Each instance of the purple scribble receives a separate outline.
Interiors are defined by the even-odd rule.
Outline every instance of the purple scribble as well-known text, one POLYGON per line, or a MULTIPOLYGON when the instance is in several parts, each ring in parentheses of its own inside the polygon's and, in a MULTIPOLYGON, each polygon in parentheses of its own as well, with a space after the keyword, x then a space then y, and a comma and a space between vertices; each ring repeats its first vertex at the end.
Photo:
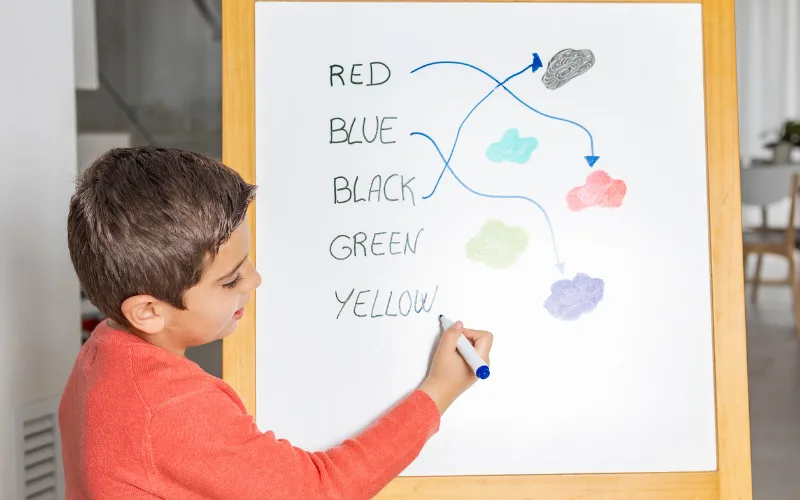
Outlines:
POLYGON ((602 279, 592 278, 588 275, 583 273, 577 273, 572 280, 565 279, 557 281, 551 285, 551 295, 546 299, 544 306, 554 317, 566 321, 575 321, 582 315, 593 311, 603 298, 604 290, 604 283, 602 279))

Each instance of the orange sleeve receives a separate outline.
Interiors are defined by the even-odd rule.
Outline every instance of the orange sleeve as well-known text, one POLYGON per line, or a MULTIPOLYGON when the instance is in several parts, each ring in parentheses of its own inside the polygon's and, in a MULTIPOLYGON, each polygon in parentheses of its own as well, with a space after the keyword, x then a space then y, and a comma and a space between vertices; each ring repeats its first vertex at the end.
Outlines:
POLYGON ((327 500, 356 500, 372 498, 415 459, 424 445, 439 428, 440 416, 435 404, 427 394, 416 390, 360 434, 325 452, 307 452, 274 435, 272 431, 261 433, 256 426, 253 417, 247 414, 222 390, 211 390, 197 393, 156 411, 151 417, 149 437, 150 458, 156 478, 163 486, 165 493, 174 490, 191 491, 202 498, 247 500, 251 499, 298 500, 312 499, 327 500))

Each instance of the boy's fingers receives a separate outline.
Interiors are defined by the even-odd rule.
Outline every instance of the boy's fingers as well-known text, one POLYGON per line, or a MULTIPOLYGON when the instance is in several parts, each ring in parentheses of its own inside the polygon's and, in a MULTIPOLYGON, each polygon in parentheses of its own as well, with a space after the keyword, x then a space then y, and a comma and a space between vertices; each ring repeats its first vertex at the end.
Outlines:
POLYGON ((482 358, 486 359, 491 349, 493 341, 493 334, 487 331, 463 329, 463 334, 472 342, 477 352, 482 358))
POLYGON ((457 342, 462 333, 473 345, 477 353, 488 363, 489 355, 493 341, 493 336, 490 332, 479 330, 475 330, 463 328, 463 322, 457 321, 454 325, 443 333, 440 345, 446 350, 450 350, 455 351, 457 342))
POLYGON ((481 337, 474 345, 475 349, 478 354, 482 358, 488 363, 489 361, 489 354, 491 349, 492 343, 492 335, 490 334, 487 336, 481 337))
POLYGON ((475 343, 481 339, 487 339, 485 338, 491 339, 492 335, 491 333, 487 331, 480 330, 466 329, 466 328, 461 331, 471 342, 475 343))

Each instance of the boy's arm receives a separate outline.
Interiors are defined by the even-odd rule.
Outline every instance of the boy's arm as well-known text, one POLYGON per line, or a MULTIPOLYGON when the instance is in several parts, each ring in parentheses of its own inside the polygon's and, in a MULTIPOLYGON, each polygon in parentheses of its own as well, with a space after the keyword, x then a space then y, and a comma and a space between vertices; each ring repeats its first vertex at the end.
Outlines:
POLYGON ((431 397, 421 390, 415 391, 359 435, 325 452, 306 452, 275 436, 271 431, 263 433, 258 430, 252 417, 244 412, 223 390, 216 389, 198 393, 168 407, 159 409, 152 417, 150 434, 150 451, 157 478, 165 487, 187 489, 205 498, 321 500, 356 500, 372 498, 413 461, 427 441, 439 429, 440 413, 431 397))

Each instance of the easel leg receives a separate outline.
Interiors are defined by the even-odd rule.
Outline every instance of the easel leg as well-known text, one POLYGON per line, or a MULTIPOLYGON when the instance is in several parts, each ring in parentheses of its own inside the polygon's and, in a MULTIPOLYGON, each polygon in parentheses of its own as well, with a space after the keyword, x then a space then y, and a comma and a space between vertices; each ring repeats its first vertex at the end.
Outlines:
POLYGON ((794 317, 794 325, 796 335, 800 341, 800 281, 798 281, 797 268, 797 262, 796 253, 793 251, 789 259, 789 278, 791 282, 792 290, 793 307, 794 317))
POLYGON ((763 258, 763 253, 760 252, 756 254, 757 258, 756 265, 752 282, 751 300, 754 305, 757 301, 757 295, 760 283, 760 277, 762 268, 763 258))

